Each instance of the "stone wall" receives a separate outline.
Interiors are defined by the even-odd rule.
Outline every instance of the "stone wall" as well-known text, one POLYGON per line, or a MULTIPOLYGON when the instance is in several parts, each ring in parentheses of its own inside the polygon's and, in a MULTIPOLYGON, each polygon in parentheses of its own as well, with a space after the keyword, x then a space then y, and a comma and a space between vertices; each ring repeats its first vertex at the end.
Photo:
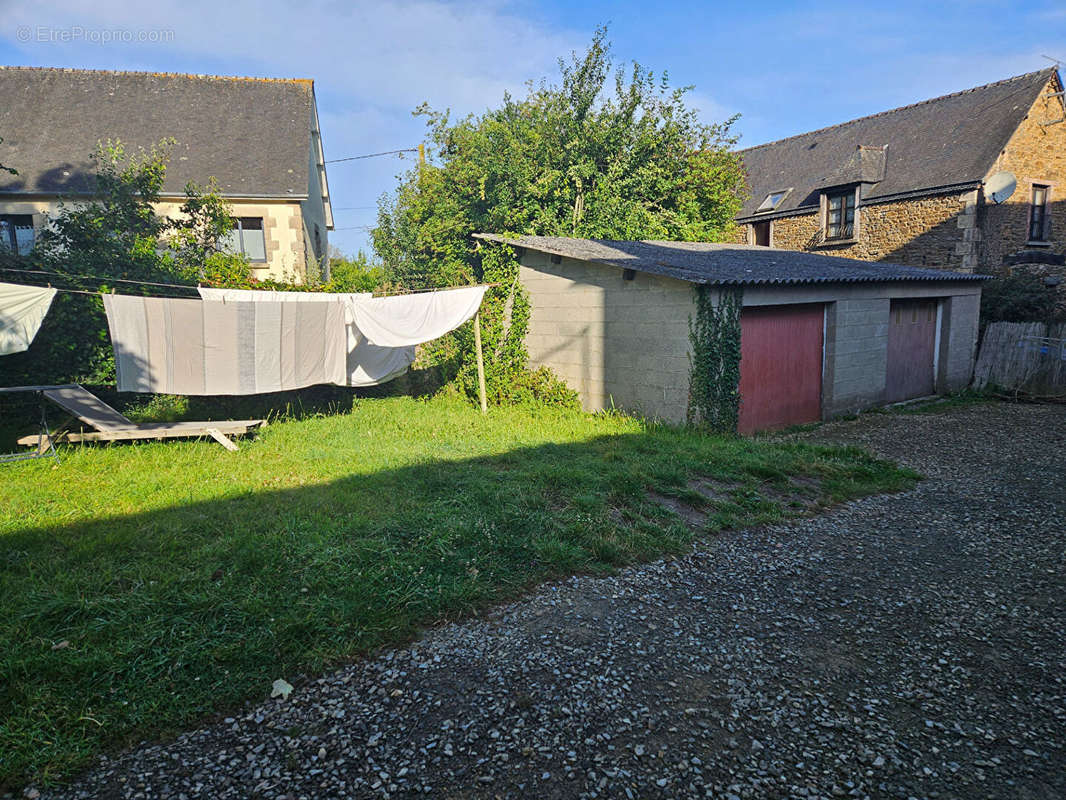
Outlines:
POLYGON ((976 261, 966 259, 975 249, 969 244, 976 240, 977 202, 976 192, 954 193, 860 206, 858 213, 857 237, 853 242, 834 244, 824 242, 819 212, 775 219, 772 226, 772 246, 790 250, 801 250, 871 261, 888 261, 915 266, 972 271, 976 261))
POLYGON ((982 224, 985 234, 980 260, 982 268, 992 272, 1003 271, 1006 257, 1023 250, 1036 250, 1058 254, 1066 253, 1066 121, 1049 124, 1042 123, 1063 119, 1064 113, 1061 99, 1047 98, 1047 94, 1062 91, 1061 85, 1053 78, 1044 89, 1025 119, 1012 136, 988 175, 1003 170, 1011 171, 1017 179, 1017 187, 1013 195, 1003 204, 986 203, 982 208, 982 224), (1051 222, 1049 245, 1028 245, 1030 203, 1033 184, 1050 185, 1048 210, 1051 222))

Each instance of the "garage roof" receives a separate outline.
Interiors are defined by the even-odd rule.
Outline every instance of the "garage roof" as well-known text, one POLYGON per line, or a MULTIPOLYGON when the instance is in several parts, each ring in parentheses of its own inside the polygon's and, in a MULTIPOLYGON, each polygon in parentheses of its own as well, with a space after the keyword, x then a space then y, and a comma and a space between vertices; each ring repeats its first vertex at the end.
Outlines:
POLYGON ((564 257, 604 264, 706 285, 750 285, 922 281, 982 281, 986 276, 876 262, 869 262, 820 254, 738 244, 662 241, 625 241, 535 236, 507 236, 479 233, 473 236, 482 240, 504 243, 564 257))

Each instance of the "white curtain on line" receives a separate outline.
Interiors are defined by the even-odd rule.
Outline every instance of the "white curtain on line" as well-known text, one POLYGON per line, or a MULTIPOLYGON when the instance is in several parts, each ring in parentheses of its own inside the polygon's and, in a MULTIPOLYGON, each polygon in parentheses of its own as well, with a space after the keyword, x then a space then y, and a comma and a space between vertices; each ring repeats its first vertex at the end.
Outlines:
POLYGON ((372 295, 367 293, 284 292, 265 290, 217 289, 200 287, 199 292, 203 300, 211 302, 288 302, 292 303, 329 302, 339 305, 345 312, 346 386, 365 387, 383 384, 405 373, 415 359, 415 346, 387 347, 370 344, 355 326, 347 309, 347 301, 370 299, 372 295))
POLYGON ((395 347, 415 345, 436 339, 455 329, 472 318, 480 307, 487 285, 374 298, 346 297, 345 301, 355 325, 365 338, 375 345, 395 347))
POLYGON ((480 308, 487 285, 374 298, 368 293, 325 293, 199 288, 203 300, 219 302, 250 301, 307 302, 314 300, 331 300, 342 304, 346 312, 346 343, 348 351, 348 386, 366 386, 384 383, 404 373, 414 360, 415 346, 438 338, 455 329, 472 318, 480 308))
POLYGON ((337 302, 204 302, 200 300, 144 297, 104 294, 103 299, 115 355, 118 390, 124 391, 198 395, 239 395, 284 391, 319 384, 347 384, 344 311, 337 302))
POLYGON ((6 283, 0 283, 0 356, 27 350, 35 337, 49 309, 57 290, 45 287, 37 287, 6 283))

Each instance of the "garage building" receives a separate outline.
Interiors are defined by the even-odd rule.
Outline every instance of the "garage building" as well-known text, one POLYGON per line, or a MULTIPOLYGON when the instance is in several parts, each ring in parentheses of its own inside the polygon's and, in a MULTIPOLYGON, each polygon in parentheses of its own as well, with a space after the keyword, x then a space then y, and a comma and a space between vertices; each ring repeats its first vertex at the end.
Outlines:
POLYGON ((741 433, 805 423, 889 403, 965 388, 971 379, 977 333, 982 276, 745 245, 682 242, 620 241, 476 234, 479 239, 510 244, 520 252, 520 280, 530 295, 531 311, 527 344, 533 366, 548 366, 579 392, 585 409, 619 408, 674 422, 685 420, 689 385, 689 320, 696 312, 694 285, 743 290, 741 321, 741 433))

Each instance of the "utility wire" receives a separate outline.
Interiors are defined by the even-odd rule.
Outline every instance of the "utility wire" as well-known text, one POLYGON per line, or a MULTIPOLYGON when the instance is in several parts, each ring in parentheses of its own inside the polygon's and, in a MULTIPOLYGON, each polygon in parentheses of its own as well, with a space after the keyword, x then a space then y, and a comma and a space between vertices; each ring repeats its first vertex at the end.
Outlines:
MULTIPOLYGON (((127 283, 141 285, 197 291, 199 286, 183 285, 86 275, 70 276, 59 273, 39 270, 30 270, 0 267, 0 271, 42 275, 59 278, 74 279, 96 280, 127 283)), ((473 288, 468 285, 447 287, 428 287, 381 292, 375 294, 379 296, 436 292, 462 288, 473 288)), ((97 291, 52 287, 61 292, 101 296, 106 293, 97 291)), ((478 284, 490 288, 500 286, 500 283, 478 284)), ((173 299, 190 299, 185 297, 173 299)))
POLYGON ((419 152, 419 147, 413 147, 381 152, 336 159, 327 160, 323 163, 335 163, 372 158, 376 157, 401 154, 406 153, 415 153, 419 152))

